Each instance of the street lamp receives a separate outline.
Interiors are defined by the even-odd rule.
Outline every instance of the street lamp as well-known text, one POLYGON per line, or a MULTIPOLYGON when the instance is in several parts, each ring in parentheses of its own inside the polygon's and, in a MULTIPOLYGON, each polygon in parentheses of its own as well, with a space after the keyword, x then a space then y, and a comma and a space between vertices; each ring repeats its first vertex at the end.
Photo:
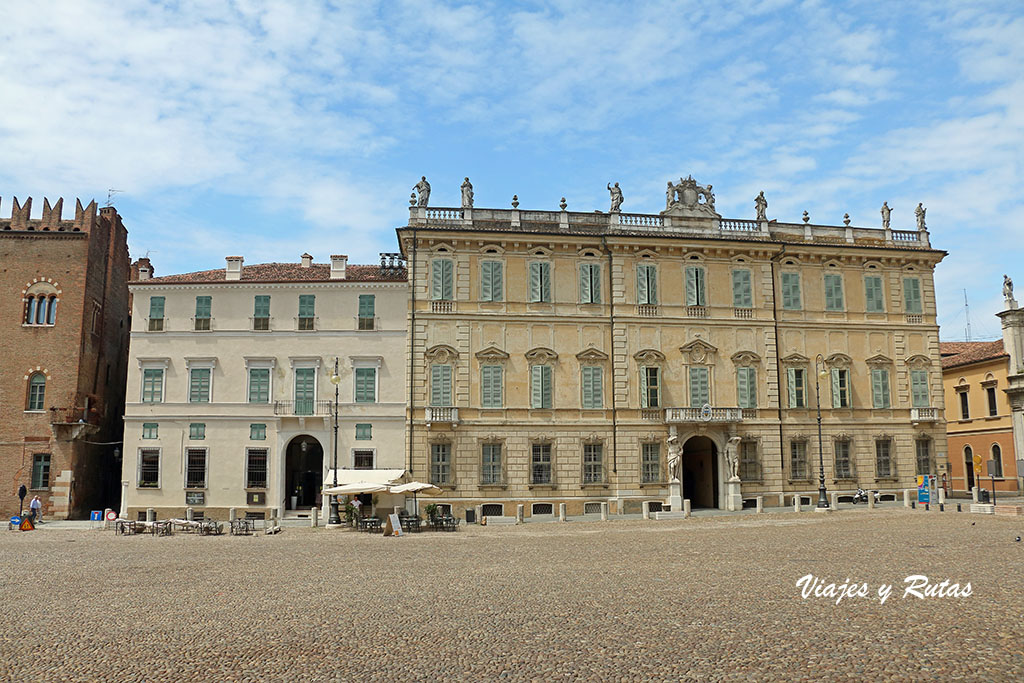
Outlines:
MULTIPOLYGON (((339 372, 339 361, 337 357, 334 366, 334 370, 330 378, 331 383, 335 385, 335 395, 332 415, 333 419, 333 487, 337 488, 338 484, 337 470, 338 472, 338 423, 339 401, 339 386, 341 379, 339 372)), ((338 494, 332 494, 330 504, 330 514, 328 522, 329 525, 340 525, 341 521, 339 511, 338 494)))
POLYGON ((821 405, 820 400, 819 377, 825 377, 827 373, 826 363, 823 355, 819 353, 815 358, 815 382, 817 414, 817 423, 819 447, 819 498, 816 508, 826 510, 830 507, 827 499, 823 463, 823 450, 821 405))

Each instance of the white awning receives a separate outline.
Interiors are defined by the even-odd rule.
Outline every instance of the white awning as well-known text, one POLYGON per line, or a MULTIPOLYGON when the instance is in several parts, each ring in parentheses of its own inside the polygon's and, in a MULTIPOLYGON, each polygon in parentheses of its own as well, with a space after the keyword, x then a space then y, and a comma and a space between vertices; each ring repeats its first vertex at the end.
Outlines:
MULTIPOLYGON (((401 478, 405 473, 405 469, 337 469, 337 482, 339 486, 349 484, 363 482, 371 482, 389 485, 401 478)), ((322 486, 326 489, 334 486, 334 470, 328 469, 322 486)))

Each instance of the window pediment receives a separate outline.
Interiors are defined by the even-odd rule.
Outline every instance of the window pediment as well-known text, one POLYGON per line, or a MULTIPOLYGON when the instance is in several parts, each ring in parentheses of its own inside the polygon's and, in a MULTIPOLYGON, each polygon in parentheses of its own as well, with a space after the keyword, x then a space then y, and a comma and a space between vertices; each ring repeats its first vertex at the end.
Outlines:
POLYGON ((760 364, 762 358, 757 354, 750 351, 741 351, 734 354, 731 359, 737 367, 751 366, 760 364))
POLYGON ((906 359, 905 364, 914 369, 922 369, 931 365, 931 359, 925 355, 917 354, 906 359))
POLYGON ((494 257, 505 255, 505 249, 497 244, 488 244, 483 246, 479 250, 483 257, 485 258, 489 256, 494 257))
POLYGON ((798 353, 792 353, 781 359, 781 362, 786 365, 794 366, 801 365, 805 365, 809 364, 810 360, 808 357, 798 353))
POLYGON ((664 363, 666 358, 662 352, 652 349, 644 349, 633 355, 640 365, 654 365, 664 363))
POLYGON ((427 361, 433 363, 445 364, 456 361, 459 354, 451 345, 440 344, 432 347, 425 352, 425 357, 427 361))
POLYGON ((577 354, 576 353, 576 358, 581 362, 597 363, 607 361, 610 356, 595 348, 591 347, 577 354))
POLYGON ((495 345, 490 345, 475 354, 476 358, 481 361, 494 362, 503 362, 509 359, 509 354, 499 348, 495 345))
POLYGON ((875 366, 892 365, 893 362, 892 359, 882 354, 877 354, 865 360, 865 363, 869 365, 875 366))
POLYGON ((525 356, 531 364, 546 364, 557 360, 558 356, 556 352, 548 348, 542 347, 538 347, 526 352, 525 356))
POLYGON ((717 348, 702 339, 696 339, 679 348, 687 362, 698 364, 714 362, 714 358, 717 353, 717 348))
POLYGON ((833 353, 825 359, 825 362, 828 367, 844 369, 849 368, 852 363, 852 359, 848 355, 841 353, 833 353))

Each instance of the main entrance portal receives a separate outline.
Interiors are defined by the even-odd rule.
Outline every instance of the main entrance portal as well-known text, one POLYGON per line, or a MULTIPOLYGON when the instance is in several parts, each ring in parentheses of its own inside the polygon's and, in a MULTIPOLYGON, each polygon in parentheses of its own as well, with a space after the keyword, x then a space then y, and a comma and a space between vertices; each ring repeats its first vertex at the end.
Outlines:
POLYGON ((717 448, 711 439, 705 436, 695 436, 686 441, 682 455, 682 470, 683 498, 691 500, 691 506, 695 508, 719 508, 718 463, 717 448))
POLYGON ((287 509, 306 508, 318 505, 323 477, 323 449, 319 441, 307 434, 291 439, 286 450, 286 485, 285 494, 287 509))

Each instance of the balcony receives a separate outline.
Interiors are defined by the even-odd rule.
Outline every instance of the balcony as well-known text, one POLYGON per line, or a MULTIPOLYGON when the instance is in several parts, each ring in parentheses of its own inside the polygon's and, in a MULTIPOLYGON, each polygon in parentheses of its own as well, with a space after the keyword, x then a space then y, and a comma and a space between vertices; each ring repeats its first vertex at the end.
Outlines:
POLYGON ((431 300, 431 312, 434 313, 450 314, 455 312, 455 305, 453 300, 431 300))
POLYGON ((69 441, 94 435, 99 431, 100 411, 95 408, 89 409, 75 407, 61 408, 52 407, 49 409, 51 426, 55 435, 58 440, 69 441))
POLYGON ((706 307, 702 305, 691 305, 686 307, 687 316, 693 318, 704 318, 708 317, 708 313, 706 307))
POLYGON ((328 416, 332 414, 333 404, 332 400, 299 399, 295 401, 278 401, 274 402, 274 415, 279 416, 295 416, 299 417, 314 416, 328 416))
POLYGON ((923 407, 919 408, 911 408, 911 423, 936 422, 939 418, 939 409, 934 407, 923 407))
POLYGON ((655 304, 637 304, 637 315, 640 317, 659 317, 659 307, 655 304))
POLYGON ((704 423, 734 423, 743 421, 743 410, 737 407, 723 408, 705 406, 701 408, 665 408, 665 422, 669 424, 704 423))
POLYGON ((454 407, 427 407, 425 410, 425 422, 427 427, 430 428, 432 424, 449 424, 453 427, 457 426, 458 422, 458 409, 454 407))

